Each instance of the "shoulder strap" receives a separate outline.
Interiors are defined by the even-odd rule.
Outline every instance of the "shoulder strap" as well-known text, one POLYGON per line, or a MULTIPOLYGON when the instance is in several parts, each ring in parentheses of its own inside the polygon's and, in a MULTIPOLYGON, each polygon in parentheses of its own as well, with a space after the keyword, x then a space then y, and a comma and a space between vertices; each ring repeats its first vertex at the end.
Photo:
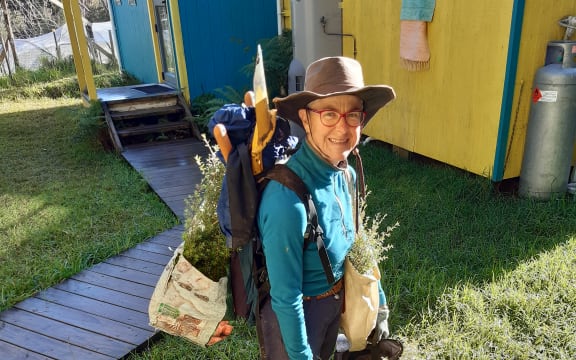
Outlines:
POLYGON ((317 247, 318 251, 328 283, 332 285, 335 281, 331 265, 324 243, 324 233, 318 221, 318 215, 311 195, 306 186, 303 182, 300 177, 284 164, 277 164, 265 174, 264 178, 276 181, 293 191, 300 199, 303 203, 306 209, 307 215, 307 227, 304 236, 304 243, 303 248, 306 249, 310 243, 315 242, 317 247))

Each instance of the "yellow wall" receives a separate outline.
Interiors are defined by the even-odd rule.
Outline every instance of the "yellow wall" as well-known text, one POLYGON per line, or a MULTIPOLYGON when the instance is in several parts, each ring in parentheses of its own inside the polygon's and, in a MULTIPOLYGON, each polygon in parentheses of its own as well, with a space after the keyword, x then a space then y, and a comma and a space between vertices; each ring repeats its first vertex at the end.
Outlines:
MULTIPOLYGON (((500 120, 514 0, 495 0, 471 1, 453 0, 437 1, 433 20, 428 25, 428 37, 431 50, 430 71, 410 72, 400 67, 399 48, 400 1, 363 0, 359 1, 343 0, 344 32, 355 34, 357 41, 357 59, 363 64, 366 84, 384 83, 393 86, 398 98, 378 114, 365 129, 366 134, 375 138, 486 177, 490 177, 493 170, 500 120)), ((533 73, 543 63, 546 41, 560 39, 563 33, 556 21, 568 14, 576 14, 575 0, 526 0, 525 13, 512 115, 515 128, 509 132, 514 135, 505 178, 519 176, 533 73), (523 100, 518 104, 519 95, 523 100)), ((343 40, 344 55, 353 56, 352 43, 343 40)))

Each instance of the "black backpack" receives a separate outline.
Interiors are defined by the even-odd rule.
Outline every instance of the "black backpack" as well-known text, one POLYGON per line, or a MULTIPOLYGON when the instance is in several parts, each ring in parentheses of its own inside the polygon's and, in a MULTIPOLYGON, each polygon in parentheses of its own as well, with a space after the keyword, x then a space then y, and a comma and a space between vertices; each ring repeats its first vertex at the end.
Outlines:
POLYGON ((217 124, 224 125, 228 137, 232 146, 225 162, 226 170, 217 211, 221 229, 227 239, 227 244, 231 251, 229 269, 229 284, 235 316, 256 324, 259 329, 259 308, 269 297, 269 286, 265 259, 256 222, 261 193, 270 180, 276 180, 293 191, 302 201, 308 213, 308 224, 303 243, 303 251, 314 241, 317 246, 328 281, 331 285, 334 281, 333 273, 323 241, 323 232, 318 222, 318 216, 310 193, 300 178, 286 166, 276 162, 288 158, 297 148, 298 141, 292 135, 290 122, 277 116, 273 135, 264 150, 262 155, 264 172, 254 175, 252 165, 250 148, 255 122, 254 108, 229 103, 217 111, 209 122, 209 128, 212 134, 217 124))

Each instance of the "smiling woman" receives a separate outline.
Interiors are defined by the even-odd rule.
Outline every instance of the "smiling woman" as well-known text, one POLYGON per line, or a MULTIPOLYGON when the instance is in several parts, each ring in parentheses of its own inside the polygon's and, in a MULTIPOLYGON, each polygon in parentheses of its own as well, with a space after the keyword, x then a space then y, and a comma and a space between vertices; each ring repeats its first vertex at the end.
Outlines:
MULTIPOLYGON (((279 182, 271 181, 263 191, 258 216, 258 225, 262 241, 270 287, 270 296, 260 307, 259 337, 263 359, 289 359, 330 358, 334 350, 343 312, 345 259, 354 242, 359 222, 356 205, 360 194, 364 194, 363 171, 358 161, 356 169, 348 165, 348 156, 358 147, 362 128, 382 107, 395 98, 394 89, 385 85, 365 85, 361 65, 354 59, 343 57, 326 57, 313 62, 306 71, 304 90, 285 97, 274 99, 278 116, 290 120, 303 127, 306 135, 301 147, 286 161, 286 166, 302 179, 318 212, 318 222, 322 231, 316 246, 302 248, 308 226, 306 210, 294 193, 279 182)), ((364 322, 372 333, 369 340, 375 344, 388 335, 386 298, 379 282, 373 281, 374 302, 370 308, 371 319, 364 322)), ((368 332, 360 336, 360 349, 366 348, 368 332)))
POLYGON ((8 308, 17 302, 72 275, 89 266, 130 247, 176 224, 177 220, 172 213, 149 188, 140 175, 114 154, 103 151, 95 141, 78 139, 78 115, 84 110, 79 99, 31 99, 0 102, 0 152, 2 159, 0 166, 0 264, 0 311, 8 308))

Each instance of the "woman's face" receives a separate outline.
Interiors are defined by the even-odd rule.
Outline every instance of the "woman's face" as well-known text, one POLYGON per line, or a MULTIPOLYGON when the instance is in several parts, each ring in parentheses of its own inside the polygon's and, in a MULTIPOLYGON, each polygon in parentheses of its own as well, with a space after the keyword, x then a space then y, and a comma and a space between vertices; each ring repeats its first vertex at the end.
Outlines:
POLYGON ((327 126, 322 123, 320 119, 320 114, 315 111, 331 110, 341 114, 347 113, 353 111, 363 111, 363 105, 362 101, 359 97, 352 95, 339 95, 316 100, 308 104, 307 109, 299 109, 299 115, 305 129, 307 142, 327 160, 334 165, 338 164, 341 160, 346 160, 351 151, 355 148, 360 140, 362 125, 350 126, 342 115, 334 126, 327 126))

